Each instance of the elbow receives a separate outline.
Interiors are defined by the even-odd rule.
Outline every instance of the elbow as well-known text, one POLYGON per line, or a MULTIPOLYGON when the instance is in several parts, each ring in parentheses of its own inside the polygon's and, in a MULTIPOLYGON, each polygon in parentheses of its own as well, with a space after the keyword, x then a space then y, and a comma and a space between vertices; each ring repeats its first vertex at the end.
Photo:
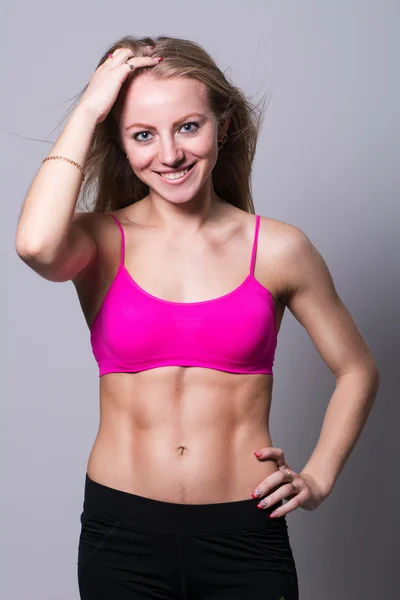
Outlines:
POLYGON ((376 392, 377 393, 379 389, 380 385, 380 372, 377 366, 375 366, 375 368, 373 372, 375 386, 376 392))
POLYGON ((17 254, 21 260, 29 266, 33 267, 34 265, 38 265, 47 266, 52 264, 52 258, 41 249, 37 248, 22 246, 16 246, 16 250, 17 254))
POLYGON ((368 383, 369 391, 370 396, 374 401, 377 395, 380 385, 380 372, 374 360, 372 360, 371 364, 367 365, 366 369, 364 371, 364 375, 365 379, 368 383))
POLYGON ((15 241, 15 249, 19 257, 23 260, 31 260, 43 255, 43 244, 36 240, 32 239, 32 236, 28 236, 23 234, 23 230, 19 227, 16 234, 15 241))
POLYGON ((50 251, 38 246, 26 245, 16 243, 15 246, 16 251, 20 259, 29 267, 43 277, 51 281, 64 281, 64 279, 59 279, 59 274, 57 274, 59 270, 59 261, 55 255, 54 250, 50 251))
POLYGON ((29 246, 17 240, 15 244, 15 249, 17 254, 24 262, 29 261, 33 259, 37 259, 42 253, 41 249, 32 245, 29 246))
POLYGON ((47 248, 41 243, 36 243, 33 241, 28 242, 16 237, 15 244, 15 249, 18 256, 27 264, 40 264, 44 266, 52 264, 59 253, 59 248, 56 255, 56 248, 47 248))
POLYGON ((371 378, 372 382, 372 384, 376 389, 376 391, 378 391, 380 383, 380 372, 375 359, 373 355, 371 353, 370 358, 366 366, 366 371, 371 378))
POLYGON ((372 355, 361 364, 353 365, 353 367, 348 369, 340 374, 336 377, 337 383, 343 379, 345 381, 349 379, 356 382, 365 389, 368 389, 371 396, 375 398, 380 386, 380 371, 372 355))

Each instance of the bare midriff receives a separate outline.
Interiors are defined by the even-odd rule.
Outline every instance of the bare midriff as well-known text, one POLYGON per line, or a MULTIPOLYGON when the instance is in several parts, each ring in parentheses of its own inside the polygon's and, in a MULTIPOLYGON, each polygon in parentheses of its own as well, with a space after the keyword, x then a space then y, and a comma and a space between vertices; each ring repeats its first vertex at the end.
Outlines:
POLYGON ((274 460, 259 460, 253 453, 258 449, 272 445, 269 429, 269 417, 274 376, 267 374, 238 374, 196 367, 166 366, 135 373, 110 373, 100 377, 100 420, 99 429, 88 461, 87 470, 89 477, 98 483, 130 493, 167 502, 194 504, 218 503, 251 499, 251 494, 260 482, 279 468, 274 460))

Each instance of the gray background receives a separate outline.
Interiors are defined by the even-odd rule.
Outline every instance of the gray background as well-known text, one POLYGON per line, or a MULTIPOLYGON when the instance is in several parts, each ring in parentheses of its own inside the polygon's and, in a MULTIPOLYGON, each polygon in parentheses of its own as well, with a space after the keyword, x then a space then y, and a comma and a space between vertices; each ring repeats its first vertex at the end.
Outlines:
MULTIPOLYGON (((69 600, 78 598, 76 565, 86 463, 98 426, 98 373, 90 348, 88 331, 72 283, 54 284, 33 273, 17 256, 14 245, 17 221, 28 187, 52 145, 28 140, 6 132, 55 142, 62 129, 54 129, 76 93, 85 85, 105 47, 123 35, 174 35, 199 41, 234 81, 256 102, 263 93, 271 94, 256 157, 253 184, 256 213, 292 223, 305 231, 326 259, 337 288, 376 357, 381 374, 380 392, 364 431, 330 497, 313 513, 299 509, 286 516, 299 576, 301 600, 369 600, 398 597, 399 473, 399 409, 398 378, 399 356, 399 208, 399 3, 394 1, 254 1, 144 2, 10 2, 0 8, 1 83, 1 256, 3 271, 1 302, 1 523, 0 597, 9 600, 69 600)), ((287 312, 282 325, 277 352, 271 429, 274 445, 284 449, 289 465, 299 472, 313 451, 335 382, 300 324, 287 312)))

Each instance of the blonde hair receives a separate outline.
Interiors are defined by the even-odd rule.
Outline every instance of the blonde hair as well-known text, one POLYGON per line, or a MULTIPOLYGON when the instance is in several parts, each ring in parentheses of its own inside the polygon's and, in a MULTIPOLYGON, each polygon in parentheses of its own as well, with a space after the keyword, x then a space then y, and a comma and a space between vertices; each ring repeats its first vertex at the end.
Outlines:
MULTIPOLYGON (((124 83, 117 99, 105 120, 97 124, 95 130, 85 166, 86 178, 81 190, 81 198, 82 206, 91 212, 104 212, 116 210, 132 204, 148 195, 149 187, 135 175, 131 167, 121 144, 118 122, 118 107, 131 77, 138 77, 141 73, 150 71, 154 77, 163 78, 185 77, 197 80, 205 86, 210 107, 217 121, 221 124, 230 116, 230 123, 227 131, 228 139, 218 154, 218 158, 212 173, 213 184, 217 195, 223 200, 249 213, 255 213, 252 197, 250 177, 258 138, 264 115, 265 99, 261 100, 261 109, 249 101, 240 90, 229 81, 206 51, 197 43, 189 40, 165 36, 136 38, 132 36, 125 36, 115 42, 105 51, 96 68, 106 60, 108 54, 120 47, 130 48, 134 57, 149 55, 148 50, 144 52, 145 45, 154 45, 151 55, 164 57, 156 66, 136 68, 124 83), (89 206, 88 199, 92 194, 95 199, 93 206, 89 206)), ((86 87, 78 94, 78 98, 83 94, 86 87)))

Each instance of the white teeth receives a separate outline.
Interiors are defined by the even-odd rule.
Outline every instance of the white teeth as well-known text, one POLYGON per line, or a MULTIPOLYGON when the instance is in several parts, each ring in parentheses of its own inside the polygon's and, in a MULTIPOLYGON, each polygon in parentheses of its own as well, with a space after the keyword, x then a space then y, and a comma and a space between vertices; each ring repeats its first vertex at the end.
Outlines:
POLYGON ((189 171, 189 168, 186 169, 176 173, 162 174, 160 173, 161 176, 167 179, 173 180, 181 178, 189 171))

